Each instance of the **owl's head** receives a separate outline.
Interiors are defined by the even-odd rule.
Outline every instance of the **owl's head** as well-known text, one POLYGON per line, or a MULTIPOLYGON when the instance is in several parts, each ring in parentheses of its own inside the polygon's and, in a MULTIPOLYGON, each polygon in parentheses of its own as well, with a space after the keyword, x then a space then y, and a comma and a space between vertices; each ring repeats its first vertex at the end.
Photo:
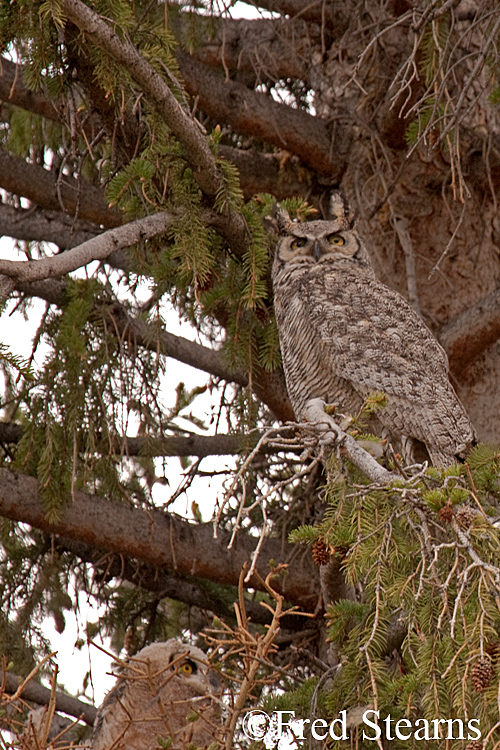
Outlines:
POLYGON ((181 685, 188 686, 194 696, 220 692, 221 682, 218 674, 210 667, 205 653, 200 649, 192 645, 183 643, 174 638, 164 642, 156 642, 145 647, 126 662, 122 664, 121 677, 126 680, 151 679, 152 674, 160 683, 170 683, 177 686, 181 685))
POLYGON ((347 263, 355 263, 359 265, 368 265, 368 258, 363 245, 354 227, 354 223, 350 216, 347 202, 341 193, 337 191, 332 195, 330 206, 330 219, 325 220, 297 223, 289 220, 283 212, 280 217, 280 237, 276 249, 273 273, 275 278, 281 269, 293 267, 306 267, 318 264, 347 263))

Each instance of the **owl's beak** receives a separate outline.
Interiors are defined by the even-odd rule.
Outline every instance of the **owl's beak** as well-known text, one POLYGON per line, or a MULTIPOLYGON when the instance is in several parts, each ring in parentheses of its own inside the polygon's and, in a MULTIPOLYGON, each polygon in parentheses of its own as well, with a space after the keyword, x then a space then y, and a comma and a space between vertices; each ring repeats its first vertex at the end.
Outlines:
POLYGON ((317 240, 315 240, 313 246, 313 256, 316 262, 318 262, 322 254, 322 250, 317 240))

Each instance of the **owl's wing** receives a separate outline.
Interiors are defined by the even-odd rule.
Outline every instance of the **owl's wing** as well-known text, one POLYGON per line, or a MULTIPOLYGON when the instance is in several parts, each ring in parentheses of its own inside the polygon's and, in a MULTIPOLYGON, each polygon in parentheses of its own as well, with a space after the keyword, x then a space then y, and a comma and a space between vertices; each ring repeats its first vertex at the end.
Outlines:
POLYGON ((372 277, 366 277, 350 272, 324 274, 322 287, 307 290, 303 302, 318 334, 324 365, 328 364, 337 375, 348 380, 362 396, 371 391, 384 391, 388 397, 395 396, 421 401, 435 398, 447 382, 448 362, 446 354, 422 320, 401 295, 382 284, 372 277))

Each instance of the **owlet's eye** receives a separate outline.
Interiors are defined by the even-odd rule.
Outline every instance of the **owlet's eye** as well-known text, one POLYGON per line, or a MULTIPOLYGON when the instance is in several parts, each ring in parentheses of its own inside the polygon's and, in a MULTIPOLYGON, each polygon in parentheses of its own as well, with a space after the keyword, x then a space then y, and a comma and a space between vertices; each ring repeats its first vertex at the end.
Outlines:
POLYGON ((341 246, 345 244, 345 241, 343 237, 339 234, 334 233, 329 235, 328 236, 327 238, 330 243, 334 245, 341 246))
POLYGON ((308 239, 304 238, 297 238, 292 241, 292 242, 290 246, 292 250, 295 250, 305 246, 308 239))
POLYGON ((179 665, 178 672, 184 674, 189 675, 193 674, 196 670, 196 666, 192 661, 188 660, 179 665))

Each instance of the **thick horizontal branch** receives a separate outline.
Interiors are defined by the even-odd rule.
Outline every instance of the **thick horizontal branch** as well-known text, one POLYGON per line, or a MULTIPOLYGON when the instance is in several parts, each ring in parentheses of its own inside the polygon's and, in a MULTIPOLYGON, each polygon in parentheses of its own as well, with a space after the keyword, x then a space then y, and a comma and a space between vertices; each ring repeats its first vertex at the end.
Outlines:
POLYGON ((182 51, 178 51, 176 55, 187 91, 196 98, 201 109, 220 123, 226 123, 239 132, 247 134, 297 155, 306 165, 335 181, 339 181, 346 168, 351 139, 339 124, 336 142, 332 145, 326 122, 308 113, 279 103, 262 93, 256 92, 235 81, 228 81, 182 51))
MULTIPOLYGON (((320 44, 321 38, 319 26, 309 25, 300 19, 294 21, 279 19, 264 19, 256 20, 208 17, 196 15, 197 29, 201 32, 196 45, 190 52, 193 58, 210 67, 218 67, 227 72, 237 72, 247 74, 242 81, 253 86, 266 81, 275 82, 281 79, 296 79, 307 81, 309 74, 311 52, 314 44, 320 44)), ((186 23, 186 14, 179 13, 173 23, 173 32, 182 42, 184 27, 186 23)))
POLYGON ((10 61, 4 57, 0 57, 0 100, 14 104, 26 110, 40 115, 48 119, 57 121, 61 118, 57 109, 57 105, 46 98, 43 93, 33 91, 26 86, 23 81, 23 67, 10 61))
POLYGON ((238 168, 240 175, 240 183, 246 199, 250 199, 257 193, 272 193, 278 201, 286 197, 299 196, 308 196, 308 200, 312 202, 311 193, 321 193, 325 190, 324 186, 315 185, 315 174, 302 165, 297 157, 292 157, 287 153, 264 153, 254 150, 244 150, 222 145, 218 149, 219 155, 231 162, 238 168))
POLYGON ((458 378, 465 367, 471 362, 483 351, 500 338, 500 290, 497 289, 468 309, 451 320, 441 328, 438 337, 441 344, 447 352, 450 362, 450 369, 458 378))
MULTIPOLYGON (((124 338, 135 344, 170 357, 224 380, 246 386, 249 381, 248 374, 241 370, 234 371, 227 363, 221 351, 212 349, 153 326, 144 321, 133 318, 123 307, 116 303, 106 307, 106 314, 112 317, 110 331, 115 330, 124 338)), ((279 370, 270 373, 261 370, 252 377, 252 387, 257 396, 267 405, 277 418, 286 421, 294 421, 295 417, 287 393, 283 372, 279 370)), ((17 290, 28 296, 36 296, 50 303, 63 307, 68 303, 65 282, 61 280, 52 279, 26 283, 17 283, 17 290)), ((8 281, 12 280, 0 276, 8 281)))
MULTIPOLYGON (((56 701, 55 706, 55 710, 77 718, 82 717, 85 722, 92 727, 97 713, 97 708, 59 691, 55 694, 56 701)), ((49 705, 51 697, 51 690, 32 680, 27 683, 22 692, 22 697, 24 700, 36 703, 40 705, 49 705)), ((23 680, 23 679, 14 674, 7 672, 5 676, 5 691, 9 694, 15 694, 23 680)))
MULTIPOLYGON (((62 552, 67 552, 92 565, 95 569, 94 578, 102 577, 107 581, 113 578, 127 581, 157 595, 159 600, 167 597, 210 612, 227 621, 234 622, 236 617, 233 604, 237 599, 237 588, 227 587, 222 597, 217 596, 213 586, 207 587, 203 580, 190 577, 182 577, 134 560, 127 559, 120 555, 105 553, 89 545, 59 536, 55 541, 56 548, 62 552)), ((245 609, 248 616, 254 624, 269 624, 272 618, 268 609, 252 599, 245 599, 245 609)), ((304 617, 292 614, 284 617, 281 622, 282 629, 292 632, 300 631, 304 626, 304 617)))
POLYGON ((355 4, 344 0, 336 0, 327 3, 323 0, 314 0, 306 2, 302 0, 242 0, 248 5, 278 14, 287 15, 293 18, 300 18, 304 20, 319 24, 327 25, 331 33, 338 37, 346 30, 349 14, 355 4))
POLYGON ((164 212, 145 217, 116 228, 111 229, 63 253, 50 257, 27 261, 18 261, 0 260, 0 273, 23 282, 37 281, 55 277, 59 277, 84 266, 96 260, 104 260, 118 250, 129 247, 138 242, 150 239, 166 232, 172 222, 172 218, 170 214, 164 212))
MULTIPOLYGON (((116 454, 133 457, 138 456, 156 457, 161 456, 173 456, 184 457, 195 456, 201 458, 216 455, 236 455, 242 451, 248 440, 248 435, 235 435, 222 434, 206 436, 206 435, 192 435, 186 436, 145 437, 141 436, 117 438, 113 447, 116 454)), ((6 444, 19 442, 23 433, 22 426, 15 423, 0 422, 0 441, 6 444)), ((277 453, 277 448, 264 445, 258 454, 277 453)), ((290 438, 293 434, 291 429, 289 434, 284 436, 282 431, 280 436, 290 438)))
MULTIPOLYGON (((162 330, 155 333, 152 326, 142 320, 130 317, 122 306, 116 306, 108 312, 113 318, 116 329, 125 337, 131 337, 132 342, 139 345, 161 353, 230 382, 245 386, 249 383, 248 372, 241 370, 233 370, 226 362, 223 352, 209 348, 162 330)), ((294 421, 295 417, 289 399, 282 370, 267 372, 261 369, 252 375, 252 387, 256 395, 270 408, 277 418, 286 421, 294 421)))
MULTIPOLYGON (((31 199, 45 209, 34 216, 31 208, 24 219, 20 216, 22 209, 11 215, 0 209, 0 218, 3 234, 19 239, 53 242, 62 248, 73 247, 89 238, 79 223, 83 219, 82 210, 86 212, 87 206, 79 206, 80 219, 69 227, 64 222, 64 215, 54 199, 54 174, 35 165, 27 180, 16 169, 20 176, 17 188, 9 191, 15 194, 30 197, 25 191, 34 189, 31 183, 43 180, 50 185, 49 195, 42 196, 43 201, 31 199), (56 205, 60 211, 49 211, 56 205)), ((240 173, 241 186, 247 200, 260 191, 273 193, 278 200, 286 197, 308 193, 314 175, 296 162, 279 154, 266 154, 256 151, 247 151, 220 145, 219 154, 236 165, 240 173)), ((16 83, 11 101, 27 110, 61 122, 60 109, 41 94, 31 97, 32 92, 22 83, 23 67, 0 57, 0 93, 10 91, 14 77, 16 83)), ((102 205, 111 216, 101 215, 99 223, 106 227, 117 226, 118 214, 108 209, 102 205)), ((64 200, 65 209, 70 214, 68 200, 64 200)), ((4 207, 12 212, 17 209, 4 207)), ((27 164, 28 169, 33 165, 27 164)))
POLYGON ((102 231, 97 225, 70 217, 61 211, 52 211, 33 208, 29 209, 17 208, 0 203, 0 231, 2 236, 8 236, 18 240, 52 242, 62 249, 74 247, 94 237, 102 231))
MULTIPOLYGON (((258 541, 242 531, 238 534, 231 550, 226 549, 230 539, 229 533, 220 531, 218 538, 214 540, 212 524, 192 524, 163 512, 134 508, 81 492, 75 492, 73 499, 61 512, 61 519, 56 523, 49 522, 39 495, 36 478, 0 469, 0 515, 15 521, 26 523, 47 533, 59 535, 83 542, 97 548, 168 570, 181 576, 195 576, 223 584, 238 585, 241 568, 249 562, 258 541)), ((316 574, 312 565, 294 555, 295 547, 270 537, 263 542, 256 568, 263 578, 277 562, 289 562, 288 575, 273 581, 273 586, 290 601, 308 610, 314 607, 316 599, 315 588, 310 582, 316 574)), ((260 582, 252 579, 250 586, 261 589, 260 582)))
MULTIPOLYGON (((245 372, 235 372, 226 364, 222 353, 150 325, 144 321, 133 318, 119 303, 115 302, 112 306, 106 306, 106 313, 110 318, 111 324, 110 331, 116 330, 123 338, 128 339, 134 344, 175 359, 217 377, 246 386, 249 380, 245 372)), ((60 307, 65 307, 68 301, 65 282, 61 280, 50 279, 41 281, 17 284, 18 290, 27 296, 36 296, 60 307)))
POLYGON ((0 187, 12 194, 24 197, 43 208, 55 211, 63 211, 71 215, 108 228, 119 226, 122 222, 121 215, 110 209, 102 191, 84 180, 52 172, 38 165, 30 164, 23 159, 0 150, 0 187))

